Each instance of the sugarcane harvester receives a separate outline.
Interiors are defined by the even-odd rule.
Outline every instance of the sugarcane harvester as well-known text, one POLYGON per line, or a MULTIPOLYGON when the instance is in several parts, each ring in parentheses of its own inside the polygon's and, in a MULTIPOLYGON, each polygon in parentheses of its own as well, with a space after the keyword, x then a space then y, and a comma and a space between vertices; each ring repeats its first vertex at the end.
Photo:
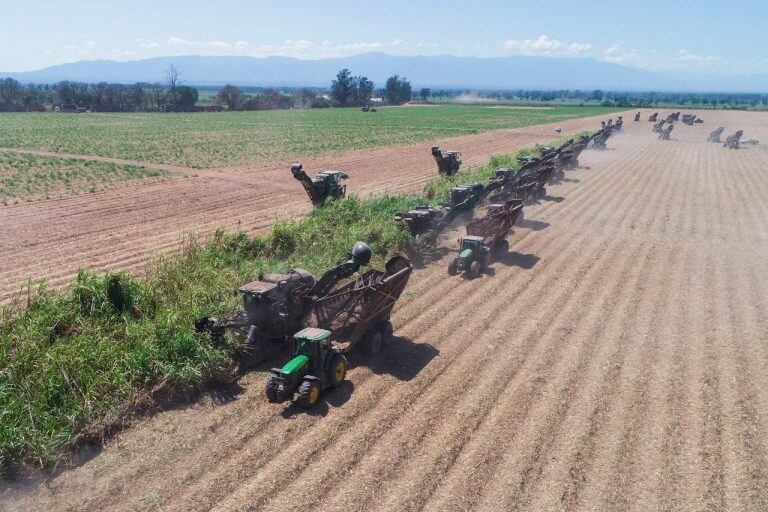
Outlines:
POLYGON ((654 133, 661 133, 663 130, 664 125, 666 122, 666 120, 662 120, 655 124, 654 125, 652 131, 654 133))
POLYGON ((448 151, 444 152, 437 146, 431 146, 431 152, 437 164, 439 175, 451 176, 457 173, 460 169, 462 163, 460 151, 448 151))
POLYGON ((709 142, 720 143, 722 142, 720 137, 724 131, 724 128, 725 127, 721 126, 711 132, 710 133, 707 140, 709 142))
POLYGON ((244 371, 272 356, 283 347, 289 336, 307 325, 307 316, 314 301, 327 295, 339 281, 351 276, 370 261, 371 251, 365 242, 357 242, 347 256, 339 261, 317 280, 308 271, 299 268, 290 270, 282 274, 269 273, 261 276, 259 280, 247 284, 237 289, 242 297, 242 304, 232 316, 225 318, 202 317, 195 322, 195 331, 208 333, 215 342, 222 342, 226 332, 237 340, 236 362, 239 370, 244 371))
POLYGON ((662 140, 670 140, 672 130, 674 129, 674 125, 673 124, 669 124, 666 128, 660 131, 659 135, 659 139, 662 140))
POLYGON ((422 205, 406 212, 397 213, 394 217, 395 221, 415 238, 419 239, 425 236, 434 238, 443 229, 462 213, 470 211, 485 197, 485 186, 480 183, 473 183, 451 187, 449 200, 440 206, 422 205))
POLYGON ((653 114, 649 116, 648 121, 654 123, 656 123, 658 118, 659 113, 658 112, 654 112, 653 114))
POLYGON ((346 194, 346 185, 342 185, 342 181, 348 179, 348 175, 341 171, 335 170, 323 171, 311 179, 303 169, 302 164, 297 163, 291 165, 291 171, 295 179, 301 182, 313 205, 316 206, 322 205, 327 198, 343 198, 346 194))
POLYGON ((448 272, 451 276, 464 272, 471 278, 477 277, 490 266, 493 253, 507 253, 510 246, 505 238, 521 213, 523 208, 522 200, 514 199, 502 204, 489 204, 486 216, 475 220, 467 224, 466 229, 467 235, 458 240, 459 244, 459 254, 448 264, 448 272))
POLYGON ((282 402, 295 398, 299 405, 310 409, 318 403, 322 391, 339 386, 344 381, 348 364, 345 354, 361 343, 369 356, 377 355, 394 334, 390 318, 394 305, 404 290, 413 268, 409 260, 401 256, 395 256, 386 263, 384 271, 370 270, 355 280, 314 301, 311 310, 311 322, 319 327, 305 328, 294 335, 291 344, 291 358, 284 366, 271 370, 266 382, 265 392, 269 402, 282 402))
POLYGON ((727 137, 723 146, 732 149, 740 149, 740 140, 743 134, 743 130, 737 130, 734 134, 727 137))
POLYGON ((641 118, 641 112, 637 112, 634 117, 634 122, 640 122, 641 118))

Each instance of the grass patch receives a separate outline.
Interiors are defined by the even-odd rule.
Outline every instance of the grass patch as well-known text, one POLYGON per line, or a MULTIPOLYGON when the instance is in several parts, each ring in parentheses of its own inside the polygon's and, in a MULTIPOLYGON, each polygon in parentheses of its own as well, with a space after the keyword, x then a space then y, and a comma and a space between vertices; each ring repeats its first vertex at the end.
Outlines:
POLYGON ((437 140, 447 137, 475 134, 490 130, 516 128, 610 113, 621 109, 598 107, 562 106, 550 109, 493 109, 482 106, 440 105, 441 106, 385 107, 374 113, 361 112, 359 108, 213 113, 164 113, 59 115, 48 113, 6 113, 0 119, 0 147, 17 148, 37 148, 66 153, 95 155, 200 168, 208 168, 232 165, 254 165, 284 161, 295 161, 307 156, 339 154, 345 151, 437 140))
POLYGON ((170 175, 168 171, 149 169, 143 167, 103 162, 45 156, 12 152, 2 152, 0 156, 0 203, 7 205, 19 202, 53 198, 95 192, 120 186, 128 182, 162 180, 170 175))
MULTIPOLYGON (((231 347, 214 345, 207 336, 194 333, 193 324, 196 317, 221 315, 234 310, 239 299, 231 292, 243 283, 256 279, 260 272, 302 267, 318 276, 348 252, 356 240, 365 240, 372 249, 371 267, 381 268, 388 258, 410 247, 411 237, 393 221, 393 215, 425 202, 425 196, 378 196, 363 200, 355 196, 332 202, 301 219, 281 222, 264 236, 218 231, 203 243, 190 238, 179 252, 150 261, 145 279, 137 280, 127 272, 98 274, 81 271, 76 281, 63 292, 51 291, 44 283, 0 311, 0 474, 10 474, 21 463, 50 467, 79 440, 101 430, 103 426, 124 417, 139 396, 196 392, 214 383, 232 380, 231 347)), ((451 185, 489 179, 497 167, 517 165, 516 157, 533 152, 533 148, 510 155, 495 156, 487 166, 463 171, 452 178, 436 178, 426 185, 425 194, 433 204, 443 199, 451 185)))

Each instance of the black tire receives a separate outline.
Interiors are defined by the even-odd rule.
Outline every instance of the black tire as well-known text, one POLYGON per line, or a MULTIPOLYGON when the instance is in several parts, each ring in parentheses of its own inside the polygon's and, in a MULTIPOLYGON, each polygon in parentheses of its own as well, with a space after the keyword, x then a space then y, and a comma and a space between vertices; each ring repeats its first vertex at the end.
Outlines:
POLYGON ((269 375, 266 381, 265 389, 265 393, 267 398, 270 403, 274 403, 279 402, 279 395, 278 391, 279 387, 278 381, 275 375, 269 375))
MULTIPOLYGON (((488 268, 490 266, 492 258, 492 255, 490 250, 486 250, 483 254, 480 263, 481 267, 480 269, 481 271, 488 268)), ((499 246, 497 245, 494 249, 498 250, 499 246)))
POLYGON ((476 278, 480 276, 481 270, 481 266, 479 262, 477 261, 473 261, 470 266, 469 270, 469 274, 471 278, 476 278))
POLYGON ((498 246, 498 254, 503 255, 507 254, 509 251, 509 244, 508 240, 504 239, 506 240, 501 241, 499 245, 498 246))
POLYGON ((328 380, 330 387, 334 388, 339 386, 344 381, 348 365, 346 357, 341 354, 337 354, 333 357, 328 373, 328 380))
POLYGON ((448 263, 448 274, 452 276, 454 276, 458 274, 458 263, 455 259, 448 263))
POLYGON ((383 345, 383 339, 381 333, 378 329, 374 328, 368 331, 365 336, 364 342, 364 346, 365 352, 369 355, 376 355, 381 352, 383 345))
POLYGON ((300 386, 298 392, 297 403, 302 407, 309 409, 315 406, 319 402, 320 392, 321 392, 320 387, 316 381, 308 380, 304 380, 300 386))
POLYGON ((385 347, 387 345, 393 336, 393 327, 390 321, 386 320, 379 325, 379 329, 381 333, 382 337, 382 343, 385 347))

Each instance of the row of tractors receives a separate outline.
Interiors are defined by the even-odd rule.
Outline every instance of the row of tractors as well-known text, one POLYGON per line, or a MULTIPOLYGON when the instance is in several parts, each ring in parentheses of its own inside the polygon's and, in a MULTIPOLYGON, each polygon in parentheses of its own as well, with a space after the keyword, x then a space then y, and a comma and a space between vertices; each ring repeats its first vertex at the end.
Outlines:
MULTIPOLYGON (((224 318, 202 317, 195 322, 195 329, 223 344, 225 335, 237 341, 236 361, 241 372, 276 356, 288 347, 290 355, 286 364, 271 369, 265 383, 265 395, 270 402, 294 401, 307 409, 317 404, 323 391, 340 385, 345 379, 348 366, 347 353, 359 345, 369 356, 376 356, 394 335, 390 317, 393 307, 405 288, 413 269, 409 259, 401 255, 391 258, 382 270, 374 269, 358 274, 371 261, 371 248, 359 240, 348 254, 318 278, 300 267, 280 273, 267 273, 238 289, 242 302, 236 312, 224 318)), ((486 198, 490 203, 484 216, 466 223, 466 236, 460 239, 457 256, 449 263, 448 274, 464 273, 469 277, 475 277, 488 267, 494 254, 508 251, 507 234, 523 215, 523 204, 537 201, 546 195, 546 184, 563 178, 564 170, 578 167, 579 154, 591 144, 594 149, 605 149, 605 142, 617 128, 609 123, 596 133, 570 140, 558 147, 540 147, 538 155, 520 158, 518 168, 500 168, 488 184, 472 183, 453 187, 446 202, 440 205, 424 205, 395 216, 395 221, 416 240, 426 237, 435 242, 438 234, 463 214, 471 217, 475 208, 486 198)), ((298 162, 290 167, 293 176, 301 183, 313 205, 320 208, 329 199, 345 197, 347 173, 336 170, 324 171, 310 178, 298 162)), ((461 157, 458 151, 442 152, 437 145, 431 148, 440 175, 453 176, 461 169, 461 157)))
MULTIPOLYGON (((677 112, 670 113, 665 119, 659 119, 659 113, 655 112, 649 116, 648 121, 654 123, 652 133, 658 133, 661 140, 670 140, 672 131, 676 122, 682 120, 683 124, 691 126, 698 124, 704 123, 703 119, 694 114, 685 114, 680 117, 681 113, 677 112)), ((724 142, 720 139, 726 127, 720 126, 709 133, 707 141, 715 143, 723 143, 723 146, 732 149, 738 149, 744 145, 755 145, 760 142, 752 139, 742 140, 743 130, 739 130, 727 137, 724 142)), ((640 121, 640 111, 635 116, 635 121, 640 121)))

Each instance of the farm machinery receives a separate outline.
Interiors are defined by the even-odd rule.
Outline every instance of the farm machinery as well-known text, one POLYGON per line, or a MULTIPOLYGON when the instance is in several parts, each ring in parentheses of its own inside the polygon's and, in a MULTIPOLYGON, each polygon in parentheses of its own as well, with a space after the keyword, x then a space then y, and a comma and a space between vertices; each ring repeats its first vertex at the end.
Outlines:
POLYGON ((703 120, 699 118, 694 114, 684 114, 682 117, 682 122, 687 125, 692 126, 695 124, 698 124, 703 123, 703 120))
POLYGON ((659 113, 658 112, 654 112, 653 114, 649 116, 648 121, 654 123, 656 123, 657 122, 659 113))
POLYGON ((311 179, 303 169, 301 163, 296 163, 291 166, 291 171, 295 179, 301 182, 311 201, 314 206, 322 205, 327 198, 343 198, 346 194, 346 185, 342 185, 342 181, 350 178, 346 173, 336 170, 323 171, 311 179))
POLYGON ((438 167, 438 171, 440 175, 451 176, 458 172, 462 164, 460 151, 447 151, 443 152, 438 146, 431 146, 431 153, 435 159, 438 167))
POLYGON ((743 134, 743 130, 737 130, 734 134, 727 137, 723 147, 727 147, 731 149, 740 149, 740 139, 743 134))
POLYGON ((598 132, 592 136, 593 144, 593 149, 598 150, 604 150, 608 148, 606 143, 611 134, 611 130, 606 127, 598 132))
POLYGON ((283 346, 288 336, 306 326, 306 317, 313 302, 327 295, 340 280, 351 276, 370 261, 371 250, 364 242, 357 242, 349 254, 316 280, 308 271, 299 268, 290 270, 282 274, 265 274, 258 280, 240 287, 238 291, 242 296, 242 304, 232 316, 223 319, 203 317, 195 321, 195 331, 208 333, 214 341, 221 341, 227 331, 238 340, 241 347, 236 355, 239 370, 246 370, 271 356, 283 346))
POLYGON ((667 127, 659 132, 659 139, 662 140, 670 140, 672 130, 674 129, 674 125, 670 123, 667 127))
POLYGON ((615 133, 622 133, 623 131, 623 118, 622 116, 618 116, 616 123, 614 124, 613 131, 615 133))
POLYGON ((396 214, 394 218, 404 229, 417 239, 423 235, 432 233, 436 234, 447 224, 446 219, 448 210, 442 207, 436 206, 420 205, 409 211, 396 214))
POLYGON ((640 122, 641 112, 637 112, 634 117, 634 121, 636 122, 640 122))
POLYGON ((681 112, 673 112, 675 113, 671 113, 667 116, 666 121, 668 123, 674 123, 678 121, 680 117, 681 112))
POLYGON ((709 133, 709 135, 707 141, 710 142, 720 143, 721 142, 721 138, 720 138, 724 130, 724 126, 721 126, 709 133))
POLYGON ((652 131, 654 133, 660 133, 663 131, 666 120, 662 120, 655 124, 654 125, 652 131))
POLYGON ((384 271, 370 270, 355 280, 314 301, 310 311, 311 322, 320 327, 308 327, 296 333, 291 342, 291 358, 284 366, 271 370, 265 385, 265 392, 269 402, 280 402, 296 398, 299 405, 309 408, 316 405, 323 390, 336 387, 344 381, 347 366, 345 354, 361 343, 368 355, 376 355, 393 336, 393 328, 389 319, 394 305, 404 290, 413 268, 409 260, 401 256, 395 256, 386 263, 384 271))
POLYGON ((489 204, 486 216, 475 220, 467 224, 466 229, 467 235, 459 240, 459 255, 448 264, 448 275, 456 275, 461 272, 465 272, 471 278, 477 277, 489 267, 493 252, 507 252, 509 248, 506 236, 523 210, 522 200, 514 199, 502 204, 489 204))

